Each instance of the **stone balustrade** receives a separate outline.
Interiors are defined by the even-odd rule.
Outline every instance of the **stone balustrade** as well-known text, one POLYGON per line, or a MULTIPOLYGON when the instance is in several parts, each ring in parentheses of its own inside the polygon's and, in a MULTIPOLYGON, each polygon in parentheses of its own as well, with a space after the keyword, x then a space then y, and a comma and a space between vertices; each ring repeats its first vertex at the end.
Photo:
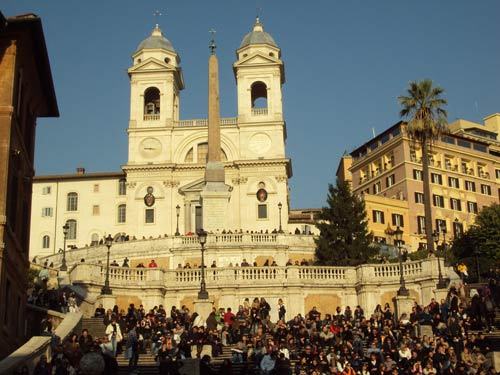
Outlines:
MULTIPOLYGON (((260 282, 266 283, 270 281, 285 285, 304 285, 311 284, 338 285, 362 283, 377 283, 398 282, 400 276, 399 271, 399 264, 368 264, 355 267, 301 266, 273 267, 237 267, 205 268, 205 277, 208 288, 226 286, 232 286, 240 288, 251 287, 260 282)), ((110 267, 109 278, 111 286, 159 286, 173 290, 199 287, 201 279, 201 268, 166 270, 159 268, 144 268, 110 267)), ((106 268, 99 264, 82 263, 77 265, 70 271, 70 278, 73 283, 104 285, 106 268)), ((422 278, 436 276, 432 269, 437 266, 437 258, 403 263, 405 279, 409 282, 422 278)))
MULTIPOLYGON (((176 121, 177 126, 184 127, 188 127, 197 126, 204 127, 208 126, 208 120, 205 118, 201 119, 195 119, 181 120, 177 122, 176 121)), ((220 123, 222 125, 236 125, 237 123, 237 118, 235 117, 232 117, 228 118, 221 118, 220 123)))
MULTIPOLYGON (((221 234, 208 234, 206 247, 209 255, 215 253, 220 249, 241 252, 241 249, 252 248, 262 254, 267 254, 271 257, 277 254, 284 254, 282 249, 289 249, 289 251, 295 251, 301 254, 310 253, 312 258, 315 246, 313 235, 300 235, 280 233, 243 233, 221 234)), ((112 243, 111 252, 111 259, 122 259, 126 257, 133 259, 146 255, 151 259, 179 254, 180 257, 190 253, 194 256, 199 256, 200 245, 197 235, 176 236, 125 241, 112 243)), ((96 263, 100 261, 104 264, 106 258, 107 248, 102 245, 66 250, 66 260, 69 265, 79 264, 81 259, 85 259, 85 262, 96 263)), ((44 262, 46 258, 49 263, 53 263, 55 267, 60 267, 63 254, 59 253, 39 259, 39 262, 44 262)), ((182 259, 176 259, 175 263, 170 264, 183 263, 182 259)), ((285 264, 288 258, 284 258, 281 265, 285 264)))

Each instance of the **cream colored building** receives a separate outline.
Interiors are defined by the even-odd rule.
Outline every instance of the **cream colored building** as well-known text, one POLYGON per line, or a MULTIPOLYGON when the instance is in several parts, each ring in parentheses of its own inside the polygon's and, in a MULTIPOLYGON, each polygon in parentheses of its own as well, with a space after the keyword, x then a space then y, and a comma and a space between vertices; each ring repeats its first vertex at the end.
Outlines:
MULTIPOLYGON (((386 230, 400 226, 404 230, 403 239, 409 249, 414 250, 425 245, 424 232, 424 217, 421 149, 408 138, 405 123, 399 122, 342 158, 337 171, 337 176, 341 179, 350 181, 354 192, 362 195, 365 201, 369 227, 379 242, 390 242, 386 230)), ((464 120, 458 120, 448 125, 449 134, 443 136, 433 145, 430 169, 431 175, 432 212, 433 231, 444 225, 446 229, 446 240, 451 240, 474 223, 477 213, 484 207, 500 201, 500 114, 496 113, 485 118, 483 125, 464 120)))
MULTIPOLYGON (((207 119, 179 119, 179 112, 184 81, 179 55, 157 26, 132 55, 132 63, 128 71, 130 82, 130 119, 128 125, 128 159, 119 172, 107 173, 87 173, 81 168, 74 174, 50 176, 36 176, 34 180, 30 248, 30 256, 54 254, 64 247, 63 224, 68 223, 70 227, 67 239, 67 247, 82 247, 97 243, 107 234, 138 239, 192 233, 203 226, 200 193, 204 185, 203 180, 207 155, 207 119)), ((292 176, 291 163, 285 152, 286 133, 282 100, 282 86, 285 81, 284 68, 280 48, 257 19, 252 31, 245 36, 236 52, 236 60, 233 65, 237 88, 237 117, 221 119, 221 156, 225 170, 225 183, 229 186, 230 194, 227 222, 232 224, 217 231, 270 232, 279 230, 288 231, 289 199, 288 179, 292 176)))

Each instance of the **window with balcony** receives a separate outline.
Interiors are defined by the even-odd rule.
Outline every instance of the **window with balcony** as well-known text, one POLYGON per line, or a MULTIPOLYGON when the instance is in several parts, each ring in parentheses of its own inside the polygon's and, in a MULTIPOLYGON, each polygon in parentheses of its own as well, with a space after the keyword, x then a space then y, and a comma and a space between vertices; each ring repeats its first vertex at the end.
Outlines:
POLYGON ((432 183, 442 185, 442 178, 441 174, 433 173, 431 173, 431 181, 432 183))
POLYGON ((145 90, 144 95, 144 121, 159 120, 160 118, 160 92, 158 88, 154 87, 150 87, 145 90))
POLYGON ((450 207, 452 210, 461 211, 461 203, 460 199, 452 198, 450 198, 450 207))
POLYGON ((373 186, 373 194, 377 194, 381 192, 381 185, 380 181, 376 183, 373 186))
POLYGON ((375 223, 379 223, 383 224, 385 223, 384 216, 384 212, 378 210, 374 210, 372 211, 373 221, 375 223))
POLYGON ((481 184, 481 193, 487 195, 491 195, 491 187, 489 185, 481 184))
POLYGON ((425 234, 425 217, 423 216, 417 216, 417 224, 418 234, 425 234))
POLYGON ((67 194, 67 211, 77 211, 78 209, 78 194, 75 192, 71 192, 67 194))
POLYGON ((444 200, 443 196, 439 195, 433 195, 433 205, 436 207, 444 208, 444 200))
POLYGON ((392 216, 392 225, 395 227, 404 227, 404 223, 403 216, 404 215, 398 214, 393 213, 392 216))
POLYGON ((413 169, 413 179, 416 180, 423 181, 423 174, 421 170, 413 169))
POLYGON ((415 203, 424 204, 424 194, 420 192, 415 192, 415 203))
POLYGON ((476 202, 467 201, 467 209, 469 213, 477 214, 478 212, 478 206, 476 202))
POLYGON ((467 181, 466 179, 465 184, 465 190, 475 192, 476 190, 475 182, 471 181, 467 181))
POLYGON ((459 179, 454 177, 448 177, 448 183, 449 187, 456 188, 460 188, 459 185, 459 179))
POLYGON ((389 176, 386 179, 386 187, 388 188, 395 184, 395 175, 393 174, 389 176))

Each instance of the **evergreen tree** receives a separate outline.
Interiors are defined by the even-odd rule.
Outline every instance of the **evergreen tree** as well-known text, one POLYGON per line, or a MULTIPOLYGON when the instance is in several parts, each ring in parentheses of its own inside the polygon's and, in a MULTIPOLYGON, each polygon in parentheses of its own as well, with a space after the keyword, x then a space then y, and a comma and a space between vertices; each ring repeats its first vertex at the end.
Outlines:
POLYGON ((377 252, 377 248, 372 243, 373 236, 368 231, 364 201, 353 194, 348 183, 337 179, 336 185, 329 184, 329 191, 327 199, 327 206, 323 208, 317 219, 316 225, 320 231, 320 235, 316 240, 316 263, 322 265, 327 265, 350 266, 366 263, 369 258, 377 252))

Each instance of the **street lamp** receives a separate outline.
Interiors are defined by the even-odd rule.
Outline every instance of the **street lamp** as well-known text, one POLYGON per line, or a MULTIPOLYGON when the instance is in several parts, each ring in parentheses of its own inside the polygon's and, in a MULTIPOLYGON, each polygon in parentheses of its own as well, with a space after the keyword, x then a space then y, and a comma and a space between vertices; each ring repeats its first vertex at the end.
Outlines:
POLYGON ((208 299, 208 293, 206 289, 205 276, 205 269, 204 256, 205 246, 207 239, 207 232, 202 229, 200 229, 197 233, 198 237, 201 247, 201 281, 200 290, 198 293, 198 299, 208 299))
POLYGON ((279 231, 277 232, 282 233, 283 233, 282 226, 282 219, 281 214, 282 206, 283 206, 281 202, 278 203, 279 213, 279 231))
POLYGON ((176 207, 176 212, 177 220, 175 236, 179 236, 180 235, 179 228, 179 219, 180 211, 180 207, 178 204, 176 207))
POLYGON ((110 249, 112 245, 113 241, 112 235, 108 234, 108 236, 104 238, 104 243, 107 248, 107 254, 106 273, 105 284, 101 290, 101 294, 104 295, 112 295, 112 291, 109 285, 109 277, 110 257, 110 249))
POLYGON ((60 269, 62 271, 67 271, 66 256, 66 243, 67 237, 69 230, 69 226, 66 222, 65 225, 62 227, 63 231, 64 238, 63 247, 63 256, 60 269))
MULTIPOLYGON (((436 252, 435 252, 438 264, 438 282, 436 285, 437 289, 444 289, 447 287, 442 275, 441 266, 438 249, 439 236, 440 232, 436 231, 434 231, 432 236, 434 241, 436 245, 436 252)), ((445 235, 444 233, 444 237, 445 239, 445 235)), ((443 245, 444 247, 444 243, 443 241, 443 245)))
POLYGON ((395 243, 398 249, 399 266, 400 276, 400 287, 397 292, 398 297, 399 296, 409 296, 409 292, 407 288, 405 286, 405 281, 403 273, 402 254, 401 246, 402 242, 403 231, 401 230, 399 226, 398 226, 394 232, 395 243))

